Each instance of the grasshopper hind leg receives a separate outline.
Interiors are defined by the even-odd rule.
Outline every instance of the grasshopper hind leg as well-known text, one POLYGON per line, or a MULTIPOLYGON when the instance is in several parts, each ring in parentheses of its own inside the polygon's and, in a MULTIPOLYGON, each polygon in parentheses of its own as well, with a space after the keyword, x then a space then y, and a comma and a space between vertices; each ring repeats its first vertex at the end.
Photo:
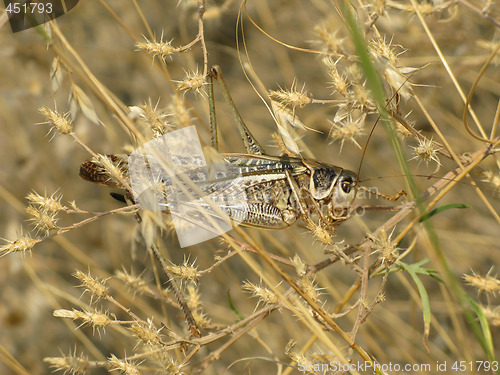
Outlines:
POLYGON ((227 103, 230 108, 237 125, 246 149, 248 153, 256 155, 264 155, 266 154, 263 148, 252 134, 244 122, 233 101, 222 74, 220 66, 214 65, 209 72, 210 78, 209 100, 210 110, 210 119, 212 130, 212 145, 217 150, 218 143, 217 138, 215 107, 213 93, 213 80, 216 79, 221 87, 223 95, 227 103))
POLYGON ((297 219, 296 213, 292 210, 287 210, 289 209, 282 210, 272 205, 264 203, 251 203, 246 205, 240 210, 229 209, 230 216, 234 219, 241 222, 241 225, 265 229, 283 229, 293 224, 297 219))

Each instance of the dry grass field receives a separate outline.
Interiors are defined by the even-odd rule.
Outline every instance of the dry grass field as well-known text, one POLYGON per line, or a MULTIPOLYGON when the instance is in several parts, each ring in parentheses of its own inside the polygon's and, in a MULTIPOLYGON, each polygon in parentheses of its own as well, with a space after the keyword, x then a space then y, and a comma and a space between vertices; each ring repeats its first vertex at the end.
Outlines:
MULTIPOLYGON (((500 338, 500 235, 500 155, 500 4, 492 0, 365 0, 346 2, 319 0, 167 0, 83 1, 55 22, 13 34, 5 21, 0 30, 0 238, 0 370, 0 374, 169 374, 328 374, 341 373, 498 374, 500 338), (194 124, 207 153, 211 151, 208 72, 213 64, 220 66, 235 104, 247 125, 269 155, 288 154, 337 165, 360 174, 356 213, 333 230, 316 220, 307 225, 302 220, 283 230, 238 227, 223 236, 182 249, 166 213, 160 219, 143 211, 140 225, 133 210, 109 195, 121 191, 89 183, 79 177, 80 164, 93 156, 130 153, 143 141, 194 124), (375 194, 395 195, 403 189, 408 195, 393 202, 375 194), (167 261, 165 270, 152 253, 156 248, 167 261), (388 206, 394 210, 368 210, 366 206, 388 206), (167 282, 171 278, 186 308, 167 282), (375 372, 366 365, 381 365, 375 372)), ((246 152, 219 84, 214 85, 220 152, 246 152)), ((121 172, 107 165, 107 172, 114 178, 121 172)))

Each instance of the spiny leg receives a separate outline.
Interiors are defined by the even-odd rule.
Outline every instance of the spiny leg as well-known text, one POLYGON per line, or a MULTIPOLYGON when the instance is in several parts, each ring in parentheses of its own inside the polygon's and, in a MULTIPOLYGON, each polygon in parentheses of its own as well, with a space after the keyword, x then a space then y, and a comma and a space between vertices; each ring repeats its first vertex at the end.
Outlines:
POLYGON ((211 129, 211 135, 212 147, 218 152, 218 140, 217 131, 216 114, 215 109, 214 88, 214 84, 213 82, 214 78, 212 74, 209 74, 209 95, 208 93, 209 101, 209 108, 210 116, 209 121, 211 129))
POLYGON ((398 199, 402 197, 405 198, 407 197, 407 192, 403 190, 402 190, 397 193, 397 194, 392 196, 381 193, 376 193, 383 198, 393 201, 395 201, 400 200, 398 199))
POLYGON ((367 187, 360 186, 358 189, 361 190, 371 193, 373 192, 376 196, 392 201, 396 201, 400 198, 402 197, 406 197, 407 195, 406 191, 402 190, 397 193, 398 194, 393 195, 389 195, 381 193, 380 194, 376 188, 374 189, 367 187))
MULTIPOLYGON (((213 65, 209 73, 212 83, 214 78, 219 82, 225 99, 229 106, 236 122, 246 149, 249 154, 266 155, 264 150, 246 126, 233 101, 226 84, 219 65, 213 65)), ((216 111, 212 108, 213 102, 213 87, 211 93, 212 97, 210 110, 214 112, 216 111)), ((216 130, 212 129, 212 137, 216 136, 216 130)), ((215 114, 213 117, 213 121, 215 121, 215 114)), ((211 123, 212 121, 212 114, 211 116, 211 123)))
MULTIPOLYGON (((361 186, 357 189, 364 191, 366 191, 371 194, 373 192, 376 196, 392 201, 397 201, 399 198, 408 196, 404 190, 399 191, 397 194, 393 196, 381 193, 378 192, 376 188, 375 189, 361 186)), ((399 211, 402 206, 392 207, 394 206, 372 205, 359 205, 352 210, 352 212, 356 212, 357 209, 361 207, 365 210, 376 211, 399 211)))

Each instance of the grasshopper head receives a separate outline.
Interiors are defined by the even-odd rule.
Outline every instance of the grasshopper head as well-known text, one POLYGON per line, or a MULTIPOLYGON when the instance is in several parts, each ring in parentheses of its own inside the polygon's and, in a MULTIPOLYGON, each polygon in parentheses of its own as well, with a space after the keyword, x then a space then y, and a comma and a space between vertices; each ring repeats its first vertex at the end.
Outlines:
POLYGON ((354 200, 356 195, 357 189, 357 176, 354 172, 347 170, 343 170, 340 174, 335 183, 335 187, 333 193, 332 200, 334 204, 342 206, 350 206, 354 200))
POLYGON ((310 161, 303 161, 303 163, 310 171, 309 189, 313 198, 319 201, 327 200, 331 201, 335 204, 347 206, 351 204, 355 197, 357 184, 357 175, 353 172, 336 166, 320 163, 314 163, 310 161))
POLYGON ((332 223, 344 220, 346 219, 351 205, 356 196, 358 179, 355 173, 336 166, 319 163, 308 160, 303 162, 306 167, 310 170, 309 190, 312 197, 319 205, 323 217, 328 221, 332 223))
POLYGON ((324 216, 328 222, 335 225, 347 219, 352 204, 355 198, 357 190, 357 175, 351 171, 342 169, 336 180, 330 196, 329 201, 326 205, 326 212, 324 212, 324 216))

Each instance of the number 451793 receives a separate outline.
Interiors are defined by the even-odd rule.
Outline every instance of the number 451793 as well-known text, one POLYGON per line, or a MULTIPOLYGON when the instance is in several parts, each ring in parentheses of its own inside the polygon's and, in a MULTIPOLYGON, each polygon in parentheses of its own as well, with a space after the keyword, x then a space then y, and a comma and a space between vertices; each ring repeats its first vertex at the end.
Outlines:
POLYGON ((52 3, 48 2, 49 3, 35 2, 29 2, 23 3, 13 2, 8 4, 5 11, 9 14, 14 13, 12 14, 26 13, 38 13, 42 14, 52 13, 53 9, 52 7, 52 3))
POLYGON ((469 371, 473 372, 478 371, 498 371, 499 367, 498 361, 455 361, 452 366, 452 370, 463 372, 469 371))

